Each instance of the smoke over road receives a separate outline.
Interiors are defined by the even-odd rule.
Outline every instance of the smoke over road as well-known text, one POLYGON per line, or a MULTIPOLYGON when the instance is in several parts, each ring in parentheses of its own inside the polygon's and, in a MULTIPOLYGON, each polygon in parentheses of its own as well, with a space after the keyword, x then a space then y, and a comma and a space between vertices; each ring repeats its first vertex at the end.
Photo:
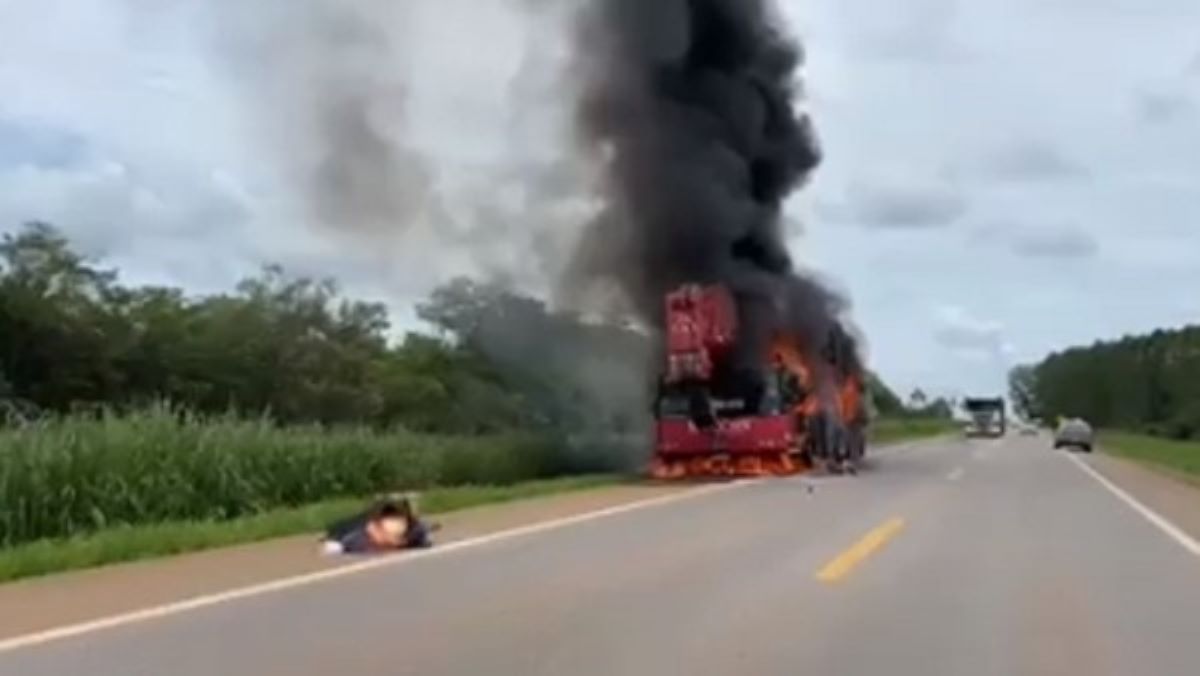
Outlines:
MULTIPOLYGON (((799 44, 786 34, 769 0, 606 0, 582 10, 577 56, 583 91, 578 112, 580 127, 593 160, 605 166, 604 209, 589 227, 572 268, 575 284, 615 283, 644 316, 656 321, 663 293, 683 282, 723 283, 734 291, 739 303, 741 371, 749 378, 776 335, 788 335, 809 352, 824 349, 843 302, 814 280, 798 272, 786 248, 781 216, 783 202, 820 163, 821 154, 810 119, 796 108, 797 72, 803 58, 799 44)), ((852 339, 839 332, 842 348, 854 352, 852 339)))
POLYGON ((252 3, 237 3, 212 10, 218 27, 220 56, 234 68, 244 88, 240 97, 285 178, 303 200, 310 222, 330 225, 343 232, 377 236, 397 234, 425 217, 434 206, 434 176, 428 160, 413 148, 407 137, 407 92, 404 46, 411 7, 384 0, 262 0, 252 3))
MULTIPOLYGON (((770 0, 593 0, 568 7, 536 0, 493 0, 486 6, 524 16, 531 26, 557 26, 556 15, 575 18, 569 78, 554 84, 560 99, 574 101, 573 121, 583 148, 558 147, 550 127, 528 137, 528 161, 504 159, 506 170, 455 195, 448 187, 446 167, 415 149, 409 125, 414 17, 434 2, 394 3, 381 0, 264 0, 251 8, 222 10, 222 24, 232 28, 233 61, 253 87, 245 101, 262 121, 313 222, 361 236, 374 251, 468 260, 498 279, 530 277, 572 310, 592 310, 593 291, 615 289, 644 321, 658 323, 663 293, 683 282, 723 283, 737 294, 740 319, 739 370, 752 379, 771 339, 785 334, 810 353, 825 348, 844 303, 815 280, 797 270, 785 245, 782 204, 820 164, 821 153, 809 118, 796 107, 801 46, 787 35, 770 0), (589 178, 598 170, 602 184, 594 195, 571 176, 579 168, 589 178)), ((446 3, 428 28, 482 16, 483 3, 446 3)), ((554 31, 531 31, 529 55, 517 72, 540 66, 534 55, 553 54, 554 31)), ((523 96, 511 96, 509 115, 537 106, 523 96)), ((497 115, 494 132, 505 134, 505 117, 497 115)), ((450 90, 472 86, 447 81, 450 90)))

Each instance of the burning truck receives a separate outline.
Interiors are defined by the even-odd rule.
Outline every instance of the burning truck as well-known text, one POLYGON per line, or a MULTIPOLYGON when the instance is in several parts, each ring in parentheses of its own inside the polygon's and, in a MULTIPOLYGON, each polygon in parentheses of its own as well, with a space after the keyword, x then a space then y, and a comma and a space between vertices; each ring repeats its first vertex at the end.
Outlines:
POLYGON ((790 249, 793 220, 784 215, 784 202, 806 183, 823 158, 816 130, 803 104, 803 49, 784 24, 786 15, 774 0, 601 0, 582 4, 573 75, 579 87, 575 123, 587 159, 597 167, 596 208, 567 267, 566 286, 572 293, 594 292, 658 330, 664 338, 656 378, 653 472, 656 476, 790 474, 812 466, 851 471, 864 452, 864 372, 857 345, 843 325, 849 303, 795 263, 790 249))
POLYGON ((791 336, 775 335, 758 361, 756 377, 736 372, 734 353, 738 343, 738 313, 734 294, 721 286, 686 285, 666 295, 665 308, 664 364, 655 401, 655 451, 651 466, 652 476, 667 479, 695 476, 784 476, 819 465, 834 472, 855 471, 865 452, 866 413, 863 375, 852 355, 844 351, 853 345, 839 325, 834 325, 822 350, 806 349, 791 336))

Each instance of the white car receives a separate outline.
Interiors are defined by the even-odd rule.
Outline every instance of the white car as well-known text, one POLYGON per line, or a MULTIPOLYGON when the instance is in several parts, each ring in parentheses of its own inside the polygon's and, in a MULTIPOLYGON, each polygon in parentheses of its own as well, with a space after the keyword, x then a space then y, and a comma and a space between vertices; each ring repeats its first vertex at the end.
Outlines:
POLYGON ((1094 444, 1094 433, 1091 426, 1084 420, 1077 418, 1072 418, 1061 423, 1054 436, 1054 448, 1076 448, 1084 452, 1091 452, 1094 444))

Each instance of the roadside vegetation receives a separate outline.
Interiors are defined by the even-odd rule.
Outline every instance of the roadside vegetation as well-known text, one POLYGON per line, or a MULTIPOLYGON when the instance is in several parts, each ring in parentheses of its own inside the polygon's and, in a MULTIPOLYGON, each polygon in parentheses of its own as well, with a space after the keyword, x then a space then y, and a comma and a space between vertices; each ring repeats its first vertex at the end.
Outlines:
POLYGON ((622 327, 594 325, 495 287, 458 279, 437 290, 418 309, 428 331, 400 336, 393 331, 384 305, 344 298, 333 281, 295 277, 270 266, 229 293, 193 297, 176 288, 123 286, 115 273, 84 259, 52 226, 32 224, 0 241, 0 547, 165 522, 227 520, 344 496, 365 496, 377 491, 477 484, 501 485, 562 475, 621 470, 633 465, 637 426, 650 407, 629 397, 605 396, 609 392, 637 391, 628 384, 641 370, 648 337, 622 327))
MULTIPOLYGON (((0 583, 31 577, 110 564, 256 542, 280 537, 316 533, 333 521, 344 517, 364 507, 361 497, 326 500, 298 507, 275 509, 229 520, 189 520, 137 526, 120 526, 70 538, 46 539, 0 550, 0 583)), ((434 488, 418 495, 422 514, 436 515, 479 506, 602 487, 623 481, 618 475, 586 475, 582 476, 518 483, 506 486, 462 486, 450 488, 434 488)))
POLYGON ((907 401, 903 400, 876 376, 872 375, 867 382, 870 397, 876 416, 869 428, 870 444, 898 443, 947 434, 956 430, 957 426, 953 419, 953 403, 943 398, 931 399, 919 388, 909 396, 907 401))
POLYGON ((932 437, 951 433, 957 430, 957 424, 949 418, 933 417, 910 417, 901 417, 882 418, 873 422, 870 429, 870 441, 874 444, 883 444, 896 443, 932 437))
POLYGON ((1075 347, 1051 354, 1039 363, 1015 368, 1010 375, 1011 398, 1018 411, 1051 423, 1059 417, 1081 417, 1097 428, 1121 430, 1174 440, 1200 440, 1200 326, 1171 330, 1158 330, 1153 333, 1075 347))
POLYGON ((1200 485, 1200 442, 1171 440, 1130 433, 1103 433, 1100 438, 1100 448, 1110 454, 1134 460, 1171 472, 1200 485))
MULTIPOLYGON (((574 486, 571 479, 529 485, 529 481, 629 472, 645 457, 650 406, 646 374, 655 355, 653 338, 632 328, 559 312, 503 286, 456 279, 433 291, 416 309, 424 330, 401 334, 391 325, 385 305, 346 298, 334 281, 295 276, 271 265, 226 293, 192 296, 177 288, 123 285, 116 274, 81 255, 53 226, 35 222, 0 240, 0 578, 187 550, 312 530, 379 491, 423 490, 426 506, 435 509, 462 485, 472 500, 574 486)), ((874 376, 869 385, 881 421, 876 442, 933 434, 936 424, 903 403, 874 376)))
POLYGON ((1103 451, 1192 478, 1200 478, 1200 326, 1190 326, 1075 347, 1051 354, 1039 363, 1017 367, 1010 374, 1010 395, 1017 410, 1052 425, 1061 417, 1081 417, 1101 432, 1099 448, 1103 451))
POLYGON ((122 416, 54 418, 0 432, 0 531, 7 546, 44 538, 59 538, 111 528, 190 520, 219 521, 346 496, 365 496, 381 491, 479 484, 511 485, 520 481, 563 474, 571 470, 548 438, 514 433, 451 436, 400 431, 376 432, 366 428, 279 427, 268 420, 208 419, 163 407, 122 416))

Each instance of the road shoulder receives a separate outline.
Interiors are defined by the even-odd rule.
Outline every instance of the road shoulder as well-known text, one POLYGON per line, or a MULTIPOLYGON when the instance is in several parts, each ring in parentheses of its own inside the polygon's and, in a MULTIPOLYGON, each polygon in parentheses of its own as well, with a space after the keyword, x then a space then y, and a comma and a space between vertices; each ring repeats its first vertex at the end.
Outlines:
MULTIPOLYGON (((318 536, 314 534, 253 544, 25 580, 0 587, 0 640, 188 599, 339 567, 362 559, 325 558, 318 554, 318 536)), ((688 490, 683 486, 641 485, 619 485, 468 509, 435 517, 443 526, 438 542, 448 543, 666 496, 688 490)))
POLYGON ((1143 504, 1169 521, 1193 538, 1200 539, 1200 486, 1162 470, 1130 460, 1103 454, 1097 454, 1085 460, 1091 467, 1143 504))

